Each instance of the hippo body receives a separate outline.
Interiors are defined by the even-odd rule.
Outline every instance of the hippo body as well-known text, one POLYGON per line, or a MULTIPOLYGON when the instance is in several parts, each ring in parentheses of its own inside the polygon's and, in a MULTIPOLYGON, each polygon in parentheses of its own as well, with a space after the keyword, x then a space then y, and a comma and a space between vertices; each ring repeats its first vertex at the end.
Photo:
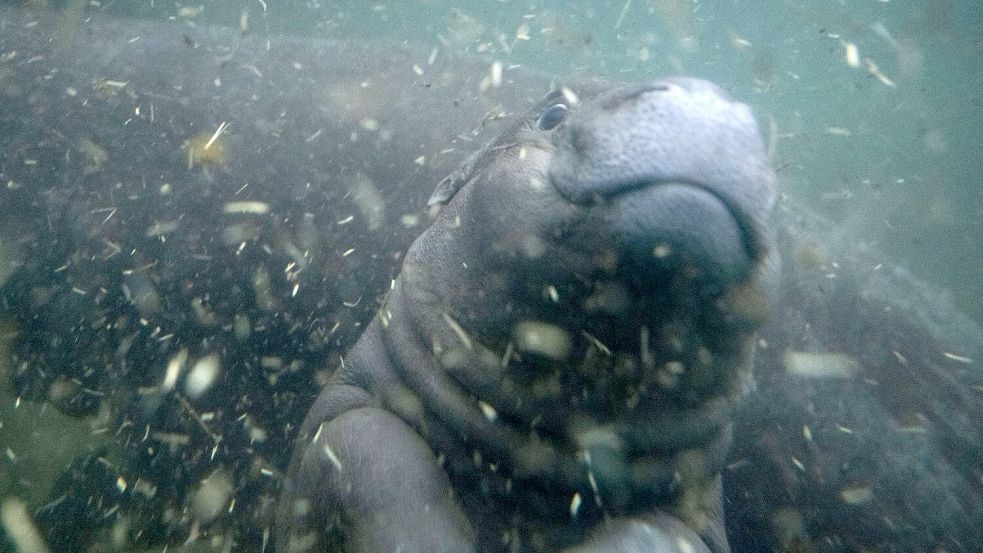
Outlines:
POLYGON ((339 541, 351 551, 583 551, 729 551, 724 534, 718 479, 730 439, 729 412, 747 389, 752 333, 767 311, 769 219, 775 196, 774 179, 749 110, 706 81, 680 79, 646 84, 565 88, 552 93, 439 185, 430 203, 445 206, 432 226, 412 244, 377 316, 320 394, 303 425, 282 500, 281 551, 299 550, 309 540, 339 541))

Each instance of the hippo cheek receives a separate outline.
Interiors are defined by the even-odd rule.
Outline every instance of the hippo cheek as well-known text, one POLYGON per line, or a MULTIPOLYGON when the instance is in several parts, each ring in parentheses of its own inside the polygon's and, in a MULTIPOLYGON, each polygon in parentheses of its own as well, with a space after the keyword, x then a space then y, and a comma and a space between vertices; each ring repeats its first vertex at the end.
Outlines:
POLYGON ((745 279, 753 269, 756 253, 752 237, 743 228, 736 213, 714 193, 700 186, 675 183, 659 183, 632 189, 614 196, 607 205, 610 228, 622 268, 644 289, 658 285, 667 278, 681 275, 699 283, 705 293, 716 295, 745 279))

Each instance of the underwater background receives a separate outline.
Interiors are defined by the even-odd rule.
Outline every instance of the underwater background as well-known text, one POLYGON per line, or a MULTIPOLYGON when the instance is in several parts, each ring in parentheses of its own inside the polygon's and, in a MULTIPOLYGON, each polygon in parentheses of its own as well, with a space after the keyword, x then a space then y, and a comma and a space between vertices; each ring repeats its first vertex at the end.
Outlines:
MULTIPOLYGON (((785 0, 752 1, 629 0, 607 1, 337 2, 310 0, 232 0, 189 2, 150 0, 5 0, 0 5, 25 10, 57 9, 65 34, 94 13, 126 22, 180 21, 190 25, 224 25, 254 37, 301 37, 404 46, 480 62, 484 67, 499 63, 562 79, 646 80, 679 74, 712 80, 755 111, 784 195, 806 205, 830 222, 829 244, 837 249, 862 248, 877 252, 930 284, 976 322, 983 323, 983 136, 980 132, 983 106, 983 8, 975 0, 785 0)), ((101 473, 107 486, 139 487, 139 482, 118 482, 96 470, 113 435, 93 435, 91 420, 65 415, 51 405, 20 400, 5 376, 18 325, 2 317, 0 327, 0 455, 0 496, 18 495, 29 512, 51 501, 48 493, 69 467, 88 478, 101 473)), ((9 243, 0 239, 0 286, 22 261, 9 243)), ((237 485, 218 477, 219 497, 237 485)), ((0 538, 0 551, 15 550, 0 538)), ((340 337, 335 346, 343 352, 345 343, 340 337)))
POLYGON ((253 33, 419 44, 508 64, 518 64, 559 77, 601 77, 612 80, 640 80, 675 75, 699 76, 715 82, 755 109, 785 192, 801 199, 836 223, 845 237, 872 245, 920 276, 950 290, 957 304, 979 321, 983 321, 983 285, 981 278, 983 223, 983 140, 980 127, 983 110, 983 7, 971 0, 864 0, 756 1, 628 0, 622 1, 334 2, 313 0, 180 2, 104 1, 101 12, 155 19, 177 18, 236 27, 245 21, 253 33))

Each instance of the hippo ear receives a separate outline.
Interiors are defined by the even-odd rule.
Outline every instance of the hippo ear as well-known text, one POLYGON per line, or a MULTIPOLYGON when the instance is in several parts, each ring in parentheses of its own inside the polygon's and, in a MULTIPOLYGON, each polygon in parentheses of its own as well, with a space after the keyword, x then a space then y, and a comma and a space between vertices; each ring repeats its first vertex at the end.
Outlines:
POLYGON ((444 205, 448 203, 451 199, 472 177, 477 170, 480 162, 488 149, 488 145, 470 154, 458 169, 440 181, 431 196, 427 202, 427 206, 431 207, 438 204, 444 205))

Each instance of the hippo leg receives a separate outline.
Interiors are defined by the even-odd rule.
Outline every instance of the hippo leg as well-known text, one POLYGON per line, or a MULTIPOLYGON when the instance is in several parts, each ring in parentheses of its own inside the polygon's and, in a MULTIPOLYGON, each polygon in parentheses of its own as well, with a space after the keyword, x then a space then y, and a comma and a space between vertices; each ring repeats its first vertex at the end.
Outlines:
MULTIPOLYGON (((399 551, 403 553, 426 552, 464 553, 476 551, 472 529, 453 496, 448 478, 430 448, 407 424, 392 414, 374 407, 363 407, 349 411, 322 425, 312 442, 305 449, 298 470, 299 482, 318 483, 310 490, 297 490, 295 502, 295 521, 316 535, 331 531, 331 525, 341 525, 345 536, 343 550, 354 552, 399 551)), ((312 545, 295 531, 287 550, 305 550, 312 545)))

